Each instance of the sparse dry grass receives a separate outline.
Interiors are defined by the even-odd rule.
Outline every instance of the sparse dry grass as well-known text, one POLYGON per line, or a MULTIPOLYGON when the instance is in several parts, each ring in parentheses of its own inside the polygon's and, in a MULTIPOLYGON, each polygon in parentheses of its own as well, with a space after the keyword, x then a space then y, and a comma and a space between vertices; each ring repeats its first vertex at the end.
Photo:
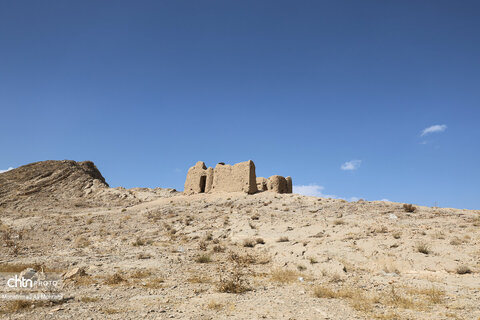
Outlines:
POLYGON ((145 279, 145 283, 143 286, 146 288, 154 289, 158 289, 164 287, 164 283, 165 281, 163 277, 153 277, 155 278, 151 278, 145 279))
POLYGON ((91 245, 91 241, 86 238, 82 236, 76 238, 74 242, 74 246, 78 248, 85 248, 91 245))
POLYGON ((107 276, 104 280, 104 284, 110 285, 113 286, 122 284, 127 282, 127 281, 121 274, 117 272, 115 274, 107 276))
POLYGON ((11 300, 3 302, 0 306, 0 314, 6 314, 15 313, 23 311, 30 310, 33 308, 42 307, 50 305, 59 304, 63 303, 63 300, 57 301, 43 301, 18 300, 11 300))
POLYGON ((368 315, 369 318, 382 319, 395 319, 397 309, 407 309, 420 311, 425 310, 427 306, 440 304, 444 302, 445 291, 435 287, 427 288, 406 288, 404 292, 400 292, 392 285, 389 290, 378 293, 376 292, 370 292, 366 290, 349 286, 338 287, 336 288, 323 284, 314 286, 312 290, 313 296, 317 298, 334 299, 342 299, 347 300, 350 305, 356 310, 368 315), (382 305, 388 308, 393 308, 394 313, 390 312, 380 315, 375 312, 375 305, 382 305))
POLYGON ((455 237, 451 239, 450 244, 453 245, 460 245, 464 242, 460 239, 461 238, 455 237))
POLYGON ((445 291, 439 288, 433 286, 429 288, 408 288, 407 291, 409 294, 416 295, 421 295, 425 296, 430 303, 434 304, 438 304, 443 303, 444 298, 445 294, 445 291))
POLYGON ((204 284, 207 283, 211 283, 212 281, 213 280, 209 277, 200 275, 195 275, 191 277, 186 280, 190 283, 204 284))
POLYGON ((416 251, 420 253, 422 253, 426 255, 430 254, 431 252, 430 246, 425 242, 420 242, 416 244, 416 251))
POLYGON ((148 270, 137 270, 131 273, 130 272, 130 277, 136 279, 141 279, 146 278, 152 275, 152 271, 148 270))
POLYGON ((200 263, 208 263, 212 262, 212 260, 210 256, 211 255, 203 254, 201 255, 200 255, 195 258, 195 262, 200 263))
POLYGON ((96 302, 100 300, 100 299, 101 298, 97 297, 84 296, 79 299, 80 301, 85 303, 96 302))
POLYGON ((0 272, 5 273, 19 273, 28 268, 31 268, 39 272, 61 273, 65 272, 64 268, 52 266, 48 266, 42 263, 0 263, 0 272))
POLYGON ((285 284, 286 283, 291 283, 297 280, 300 275, 301 277, 301 274, 297 271, 296 270, 282 269, 278 268, 271 271, 271 280, 277 282, 285 284))
POLYGON ((213 300, 212 300, 206 305, 207 309, 218 311, 222 310, 224 306, 223 305, 223 304, 216 302, 213 300))

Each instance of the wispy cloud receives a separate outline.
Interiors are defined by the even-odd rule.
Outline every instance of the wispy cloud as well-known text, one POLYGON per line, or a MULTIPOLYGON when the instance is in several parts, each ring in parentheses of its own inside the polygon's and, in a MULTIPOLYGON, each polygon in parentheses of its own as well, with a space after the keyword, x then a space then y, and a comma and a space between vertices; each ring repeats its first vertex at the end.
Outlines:
POLYGON ((348 161, 341 165, 341 169, 344 170, 355 170, 359 168, 361 164, 362 161, 360 160, 350 160, 352 161, 348 161))
POLYGON ((328 198, 337 198, 337 196, 333 195, 328 195, 323 193, 324 187, 319 185, 313 184, 309 184, 311 185, 294 185, 293 188, 293 193, 299 194, 307 196, 312 196, 328 198))
POLYGON ((422 130, 421 135, 422 136, 424 136, 431 133, 443 132, 444 131, 447 129, 447 125, 434 125, 422 130))
POLYGON ((7 168, 9 169, 4 170, 0 170, 0 173, 3 173, 11 170, 15 168, 12 167, 7 168))
POLYGON ((310 184, 308 185, 294 185, 293 188, 293 193, 294 193, 306 196, 312 196, 325 198, 338 199, 343 199, 352 202, 358 201, 360 199, 359 197, 355 197, 345 198, 334 195, 326 194, 324 192, 325 187, 315 184, 310 184))

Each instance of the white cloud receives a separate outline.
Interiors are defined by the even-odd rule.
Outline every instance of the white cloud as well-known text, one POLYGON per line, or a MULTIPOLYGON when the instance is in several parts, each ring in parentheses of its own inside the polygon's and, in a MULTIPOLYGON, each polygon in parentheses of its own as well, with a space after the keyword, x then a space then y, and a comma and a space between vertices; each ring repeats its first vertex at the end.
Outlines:
POLYGON ((3 173, 11 170, 15 168, 12 167, 7 168, 9 169, 4 170, 0 170, 0 173, 3 173))
POLYGON ((442 132, 446 130, 447 129, 447 125, 434 125, 424 129, 421 134, 421 136, 423 136, 431 133, 442 132))
POLYGON ((324 187, 319 185, 313 184, 309 184, 311 185, 294 185, 293 188, 293 193, 299 194, 307 196, 311 196, 327 198, 337 198, 337 196, 333 195, 328 195, 323 193, 324 187))
POLYGON ((360 160, 350 160, 352 161, 348 161, 341 165, 341 169, 344 170, 355 170, 359 168, 361 164, 362 161, 360 160))
POLYGON ((339 197, 340 196, 326 194, 323 192, 325 188, 322 186, 314 184, 309 184, 311 185, 294 185, 293 188, 293 193, 294 193, 306 196, 312 196, 326 198, 337 199, 341 199, 346 200, 350 202, 355 202, 361 199, 360 197, 356 197, 354 196, 349 198, 339 197))

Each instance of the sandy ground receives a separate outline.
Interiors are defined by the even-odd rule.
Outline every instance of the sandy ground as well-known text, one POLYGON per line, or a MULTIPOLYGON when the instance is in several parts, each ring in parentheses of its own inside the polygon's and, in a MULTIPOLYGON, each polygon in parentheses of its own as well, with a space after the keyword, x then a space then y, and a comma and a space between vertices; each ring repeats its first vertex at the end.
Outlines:
MULTIPOLYGON (((419 207, 413 212, 406 212, 402 204, 387 202, 358 202, 265 192, 253 195, 239 193, 185 196, 181 193, 126 207, 105 205, 97 208, 41 209, 29 212, 7 209, 0 211, 0 295, 18 293, 17 288, 10 288, 5 284, 10 277, 31 266, 41 274, 61 280, 53 291, 63 297, 57 301, 14 301, 0 300, 0 317, 7 319, 308 319, 480 319, 480 211, 419 207)), ((21 291, 28 294, 41 289, 21 291)))

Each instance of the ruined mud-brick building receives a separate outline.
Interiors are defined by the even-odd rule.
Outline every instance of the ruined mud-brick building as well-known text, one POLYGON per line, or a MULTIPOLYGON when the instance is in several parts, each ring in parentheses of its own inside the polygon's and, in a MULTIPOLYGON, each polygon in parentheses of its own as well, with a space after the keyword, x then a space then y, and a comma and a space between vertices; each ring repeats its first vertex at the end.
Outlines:
POLYGON ((268 178, 256 177, 254 161, 249 161, 238 163, 234 165, 227 165, 223 163, 218 163, 215 168, 207 168, 204 162, 200 161, 188 170, 187 177, 185 182, 184 191, 185 194, 207 193, 222 192, 244 192, 250 194, 262 191, 270 191, 280 193, 292 193, 292 181, 291 177, 284 177, 277 175, 268 178))

